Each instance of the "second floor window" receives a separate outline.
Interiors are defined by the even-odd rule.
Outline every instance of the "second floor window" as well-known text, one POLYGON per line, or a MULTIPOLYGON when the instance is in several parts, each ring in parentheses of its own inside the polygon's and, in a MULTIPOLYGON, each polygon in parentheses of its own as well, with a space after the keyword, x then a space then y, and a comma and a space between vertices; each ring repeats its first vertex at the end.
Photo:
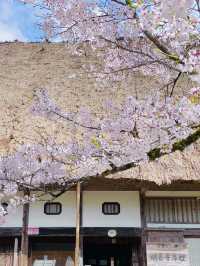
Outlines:
POLYGON ((102 211, 104 215, 118 215, 120 212, 120 204, 117 202, 104 202, 102 205, 102 211))
POLYGON ((62 206, 61 203, 57 202, 47 202, 46 204, 45 202, 44 209, 44 213, 47 215, 57 215, 61 214, 62 210, 62 206))

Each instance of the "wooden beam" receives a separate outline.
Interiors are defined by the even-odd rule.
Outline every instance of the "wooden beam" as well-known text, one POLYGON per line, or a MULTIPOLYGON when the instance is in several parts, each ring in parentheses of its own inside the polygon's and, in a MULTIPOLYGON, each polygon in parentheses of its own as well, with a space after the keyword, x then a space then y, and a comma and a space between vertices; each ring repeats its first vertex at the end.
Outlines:
POLYGON ((80 182, 77 183, 76 192, 76 235, 75 252, 75 266, 80 266, 80 258, 81 254, 80 249, 81 241, 80 232, 81 220, 82 220, 81 216, 82 216, 81 214, 82 210, 81 212, 82 207, 81 206, 81 186, 80 182))
MULTIPOLYGON (((29 202, 28 202, 23 205, 23 221, 22 225, 21 248, 21 255, 20 266, 28 266, 28 249, 29 245, 28 232, 29 214, 29 210, 30 206, 29 202)), ((29 191, 25 191, 24 195, 29 197, 30 193, 29 191)))

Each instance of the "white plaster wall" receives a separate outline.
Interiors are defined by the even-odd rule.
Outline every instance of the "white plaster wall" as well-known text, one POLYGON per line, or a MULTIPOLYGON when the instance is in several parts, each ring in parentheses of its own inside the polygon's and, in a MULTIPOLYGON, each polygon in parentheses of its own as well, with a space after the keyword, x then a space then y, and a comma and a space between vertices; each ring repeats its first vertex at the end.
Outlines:
POLYGON ((140 207, 139 192, 135 191, 83 191, 83 226, 86 227, 141 227, 140 212, 140 207), (102 204, 105 202, 120 202, 120 215, 104 215, 102 212, 102 204))
MULTIPOLYGON (((141 227, 140 214, 140 208, 139 193, 136 191, 83 191, 83 226, 88 227, 141 227), (109 202, 120 202, 120 215, 104 215, 102 212, 102 203, 109 202)), ((76 191, 69 191, 64 194, 60 197, 55 200, 62 204, 62 213, 59 215, 46 215, 44 212, 44 205, 46 201, 42 201, 31 204, 30 208, 29 219, 29 227, 75 227, 76 223, 76 191)), ((15 212, 5 216, 5 222, 0 225, 2 227, 22 227, 22 209, 20 206, 15 212)))
POLYGON ((199 266, 200 264, 200 239, 198 238, 185 238, 186 243, 188 244, 190 260, 190 266, 199 266))
POLYGON ((44 212, 44 205, 45 201, 32 204, 30 208, 29 225, 29 227, 75 227, 75 219, 76 197, 76 193, 73 191, 69 191, 64 194, 56 199, 55 202, 60 202, 62 205, 62 213, 59 215, 46 215, 44 212))
POLYGON ((7 227, 21 227, 22 225, 22 207, 19 207, 17 208, 9 213, 9 214, 3 217, 0 217, 0 228, 7 227))

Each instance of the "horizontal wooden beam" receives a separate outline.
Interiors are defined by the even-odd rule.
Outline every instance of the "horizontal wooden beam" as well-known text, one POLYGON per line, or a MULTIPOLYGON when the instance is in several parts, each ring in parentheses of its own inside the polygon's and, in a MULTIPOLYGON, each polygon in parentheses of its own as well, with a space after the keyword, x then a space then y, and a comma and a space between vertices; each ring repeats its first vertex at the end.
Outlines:
MULTIPOLYGON (((140 237, 141 235, 141 228, 121 227, 85 227, 81 228, 81 234, 86 237, 94 236, 105 237, 107 236, 108 230, 113 229, 117 231, 117 236, 120 237, 140 237)), ((75 227, 51 227, 47 228, 39 228, 39 235, 31 235, 30 237, 32 238, 49 236, 54 237, 63 237, 61 236, 75 237, 75 227)), ((200 238, 200 228, 184 228, 152 228, 148 227, 150 228, 145 228, 145 232, 146 231, 177 232, 183 232, 184 236, 188 237, 191 236, 199 236, 200 238)), ((21 235, 21 228, 17 227, 16 228, 12 227, 13 228, 6 227, 0 229, 0 239, 10 237, 10 238, 21 235)))
MULTIPOLYGON (((81 231, 81 235, 86 236, 103 236, 103 237, 107 236, 108 232, 108 230, 113 229, 117 231, 118 238, 119 237, 135 237, 140 236, 141 232, 141 228, 137 227, 131 228, 133 227, 83 227, 79 230, 81 231)), ((30 237, 35 237, 40 236, 38 237, 47 236, 69 236, 73 237, 75 236, 76 228, 74 227, 50 227, 46 228, 39 228, 39 235, 30 235, 30 237)), ((21 234, 21 228, 17 227, 16 228, 12 227, 6 227, 0 229, 0 238, 3 237, 9 237, 20 236, 21 234)))
POLYGON ((117 237, 140 237, 141 235, 141 228, 137 228, 119 227, 92 227, 94 228, 91 227, 87 228, 82 228, 82 233, 84 237, 88 236, 92 236, 107 237, 108 235, 108 231, 111 230, 116 230, 117 234, 117 237))
POLYGON ((146 228, 145 231, 148 232, 173 232, 171 233, 175 232, 179 232, 182 233, 184 237, 200 237, 200 227, 199 229, 193 228, 165 228, 146 228))

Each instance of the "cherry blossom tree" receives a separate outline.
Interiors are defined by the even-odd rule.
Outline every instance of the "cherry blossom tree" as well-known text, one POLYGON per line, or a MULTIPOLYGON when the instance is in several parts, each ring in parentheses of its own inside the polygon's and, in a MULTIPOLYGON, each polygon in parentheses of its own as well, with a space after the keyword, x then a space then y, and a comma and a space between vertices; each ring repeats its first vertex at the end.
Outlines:
MULTIPOLYGON (((51 0, 30 0, 22 2, 30 2, 38 5, 42 5, 45 9, 45 15, 43 27, 49 39, 59 36, 65 41, 75 44, 87 42, 95 54, 101 47, 101 57, 104 67, 100 74, 94 65, 86 66, 87 70, 96 74, 100 80, 113 80, 125 78, 133 73, 133 71, 141 71, 146 75, 155 76, 163 81, 166 86, 171 87, 169 95, 173 94, 174 88, 180 76, 186 74, 193 80, 200 82, 199 55, 199 40, 200 6, 199 0, 183 0, 179 1, 175 0, 170 1, 154 0, 91 0, 88 1, 80 0, 75 2, 71 0, 67 1, 63 0, 49 1, 51 0)), ((80 46, 73 45, 74 52, 81 53, 80 46)))
MULTIPOLYGON (((27 144, 22 145, 15 153, 0 158, 0 184, 2 189, 1 196, 2 199, 9 196, 9 207, 12 208, 31 200, 36 200, 44 194, 48 194, 53 198, 57 197, 78 182, 83 182, 89 179, 101 176, 105 177, 111 174, 117 173, 137 166, 141 163, 156 159, 165 154, 168 154, 181 147, 176 145, 199 131, 200 121, 200 88, 193 88, 188 97, 182 97, 178 102, 171 97, 163 99, 158 93, 149 96, 143 100, 138 100, 133 97, 128 97, 120 108, 111 104, 107 107, 111 115, 100 119, 89 113, 89 111, 82 109, 76 113, 72 113, 66 112, 59 108, 54 101, 50 99, 45 89, 38 89, 35 93, 35 99, 30 111, 35 115, 40 116, 63 123, 71 123, 74 128, 81 128, 81 134, 75 135, 61 144, 57 144, 53 137, 45 139, 43 143, 27 144), (27 191, 32 191, 38 190, 38 194, 26 197, 18 195, 19 191, 27 191), (55 187, 47 188, 54 183, 55 187)), ((160 184, 160 180, 155 180, 156 183, 160 184)), ((2 214, 6 211, 2 208, 2 214)))
MULTIPOLYGON (((42 116, 47 119, 58 120, 62 123, 69 123, 75 128, 79 128, 81 133, 61 144, 56 143, 53 136, 41 143, 29 144, 24 144, 14 153, 0 158, 0 184, 2 189, 1 198, 10 195, 9 208, 30 200, 35 200, 40 196, 18 196, 18 192, 28 190, 38 190, 40 195, 47 192, 53 198, 57 197, 79 181, 82 182, 91 178, 101 176, 103 177, 138 166, 141 163, 156 159, 164 154, 168 154, 180 148, 180 143, 199 132, 200 120, 200 89, 197 84, 200 80, 199 47, 200 0, 162 1, 157 0, 147 1, 116 0, 98 1, 46 0, 40 1, 28 0, 23 2, 40 5, 45 9, 45 18, 43 26, 49 37, 61 36, 69 44, 67 48, 76 53, 82 53, 81 49, 76 49, 80 43, 88 43, 91 50, 95 53, 101 50, 100 57, 103 64, 102 71, 98 71, 94 65, 86 66, 88 72, 96 75, 97 82, 103 80, 110 81, 124 79, 135 71, 140 71, 145 75, 151 75, 162 80, 165 87, 170 88, 169 93, 164 99, 155 88, 155 93, 146 97, 142 100, 129 96, 119 108, 112 103, 108 104, 107 117, 99 118, 91 114, 89 110, 81 109, 76 113, 69 113, 61 109, 48 95, 46 89, 38 89, 35 93, 35 99, 31 109, 32 114, 42 116), (178 100, 172 97, 178 80, 182 75, 186 75, 190 79, 196 83, 187 96, 183 96, 178 100), (56 192, 47 188, 53 183, 56 187, 56 192)), ((155 180, 159 185, 161 180, 155 180)))

